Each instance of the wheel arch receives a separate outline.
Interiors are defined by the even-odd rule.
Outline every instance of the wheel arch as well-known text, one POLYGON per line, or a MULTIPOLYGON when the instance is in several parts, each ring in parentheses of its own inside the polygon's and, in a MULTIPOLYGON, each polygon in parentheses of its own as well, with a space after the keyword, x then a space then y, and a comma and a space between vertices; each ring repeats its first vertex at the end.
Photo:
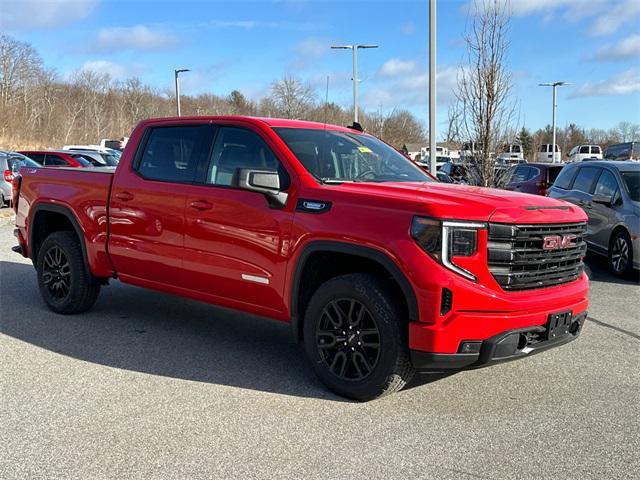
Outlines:
POLYGON ((56 216, 58 222, 62 217, 69 223, 72 231, 76 234, 81 248, 85 270, 90 279, 93 277, 90 270, 89 265, 84 233, 79 223, 72 210, 65 206, 41 203, 34 207, 31 214, 31 220, 29 223, 29 253, 34 266, 36 265, 39 249, 46 236, 55 231, 70 230, 67 228, 60 228, 46 229, 46 222, 43 227, 42 223, 56 216), (39 239, 38 235, 42 236, 39 239))
POLYGON ((406 306, 409 321, 418 321, 419 313, 417 298, 412 286, 397 264, 384 252, 374 248, 343 242, 335 241, 315 240, 305 245, 297 259, 292 278, 290 302, 290 318, 292 333, 296 342, 301 340, 304 315, 308 301, 313 292, 306 292, 307 298, 302 297, 303 290, 301 286, 301 281, 311 258, 315 255, 322 254, 344 256, 362 260, 374 264, 387 273, 397 286, 406 306))

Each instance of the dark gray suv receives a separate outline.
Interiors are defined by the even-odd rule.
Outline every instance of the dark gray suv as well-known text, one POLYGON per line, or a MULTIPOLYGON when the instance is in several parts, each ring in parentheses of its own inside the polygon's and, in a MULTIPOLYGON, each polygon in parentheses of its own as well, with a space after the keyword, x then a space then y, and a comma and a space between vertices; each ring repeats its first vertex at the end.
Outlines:
POLYGON ((624 276, 630 273, 633 268, 640 269, 640 163, 625 161, 594 161, 586 163, 576 163, 568 165, 564 168, 549 191, 549 197, 565 200, 581 207, 589 217, 586 239, 589 250, 608 257, 611 270, 617 275, 624 276))

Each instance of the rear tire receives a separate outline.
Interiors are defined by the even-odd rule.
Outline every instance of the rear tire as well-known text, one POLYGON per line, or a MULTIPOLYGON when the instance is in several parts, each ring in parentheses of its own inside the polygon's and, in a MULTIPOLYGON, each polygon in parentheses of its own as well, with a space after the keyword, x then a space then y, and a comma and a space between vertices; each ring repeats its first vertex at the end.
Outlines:
POLYGON ((406 319, 395 297, 382 280, 368 274, 350 274, 334 278, 321 285, 312 297, 306 311, 304 323, 304 342, 307 355, 317 376, 331 390, 339 395, 361 401, 369 401, 400 390, 412 378, 414 371, 409 354, 406 330, 406 319))
POLYGON ((626 231, 618 230, 611 239, 608 256, 610 270, 616 275, 620 277, 626 277, 630 275, 633 269, 633 248, 630 237, 626 231))
POLYGON ((67 231, 59 231, 51 234, 46 238, 39 249, 36 267, 40 292, 46 304, 52 311, 62 314, 72 314, 84 312, 92 307, 97 299, 100 289, 100 284, 89 275, 85 265, 81 247, 75 233, 67 231))

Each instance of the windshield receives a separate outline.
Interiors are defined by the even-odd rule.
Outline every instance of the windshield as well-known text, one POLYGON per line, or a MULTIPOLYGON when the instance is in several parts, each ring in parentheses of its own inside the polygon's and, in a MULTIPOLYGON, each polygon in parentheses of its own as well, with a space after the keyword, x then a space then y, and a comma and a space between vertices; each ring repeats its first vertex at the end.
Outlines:
POLYGON ((629 194, 632 200, 636 202, 640 202, 640 172, 621 172, 622 177, 626 185, 629 194))
POLYGON ((388 145, 376 138, 367 135, 327 130, 287 128, 275 128, 276 132, 287 145, 306 169, 315 177, 324 182, 360 181, 365 182, 430 182, 434 180, 425 173, 410 160, 388 145))

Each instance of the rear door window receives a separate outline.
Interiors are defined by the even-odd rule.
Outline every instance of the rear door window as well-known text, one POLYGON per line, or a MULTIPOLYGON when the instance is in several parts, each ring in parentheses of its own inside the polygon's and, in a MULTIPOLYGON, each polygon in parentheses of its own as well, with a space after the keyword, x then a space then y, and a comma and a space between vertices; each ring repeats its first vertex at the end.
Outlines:
POLYGON ((52 154, 46 154, 44 166, 68 166, 68 162, 60 156, 52 154))
POLYGON ((511 178, 511 183, 518 183, 526 181, 528 177, 529 171, 529 167, 522 166, 518 166, 515 170, 511 178))
POLYGON ((599 146, 592 146, 591 149, 591 153, 594 154, 601 154, 601 150, 599 146))
POLYGON ((536 167, 528 167, 528 171, 527 180, 530 180, 535 178, 539 176, 540 174, 540 170, 536 167))
POLYGON ((591 194, 593 193, 594 185, 595 181, 600 173, 601 169, 594 167, 582 167, 576 177, 573 186, 573 190, 576 190, 591 194))
POLYGON ((29 153, 27 156, 33 160, 41 165, 44 165, 45 158, 45 154, 35 153, 29 153))
POLYGON ((185 126, 172 126, 152 128, 147 138, 144 149, 137 160, 135 169, 144 179, 180 183, 190 183, 196 180, 198 165, 203 164, 209 153, 213 137, 213 128, 209 125, 187 125, 185 126))

